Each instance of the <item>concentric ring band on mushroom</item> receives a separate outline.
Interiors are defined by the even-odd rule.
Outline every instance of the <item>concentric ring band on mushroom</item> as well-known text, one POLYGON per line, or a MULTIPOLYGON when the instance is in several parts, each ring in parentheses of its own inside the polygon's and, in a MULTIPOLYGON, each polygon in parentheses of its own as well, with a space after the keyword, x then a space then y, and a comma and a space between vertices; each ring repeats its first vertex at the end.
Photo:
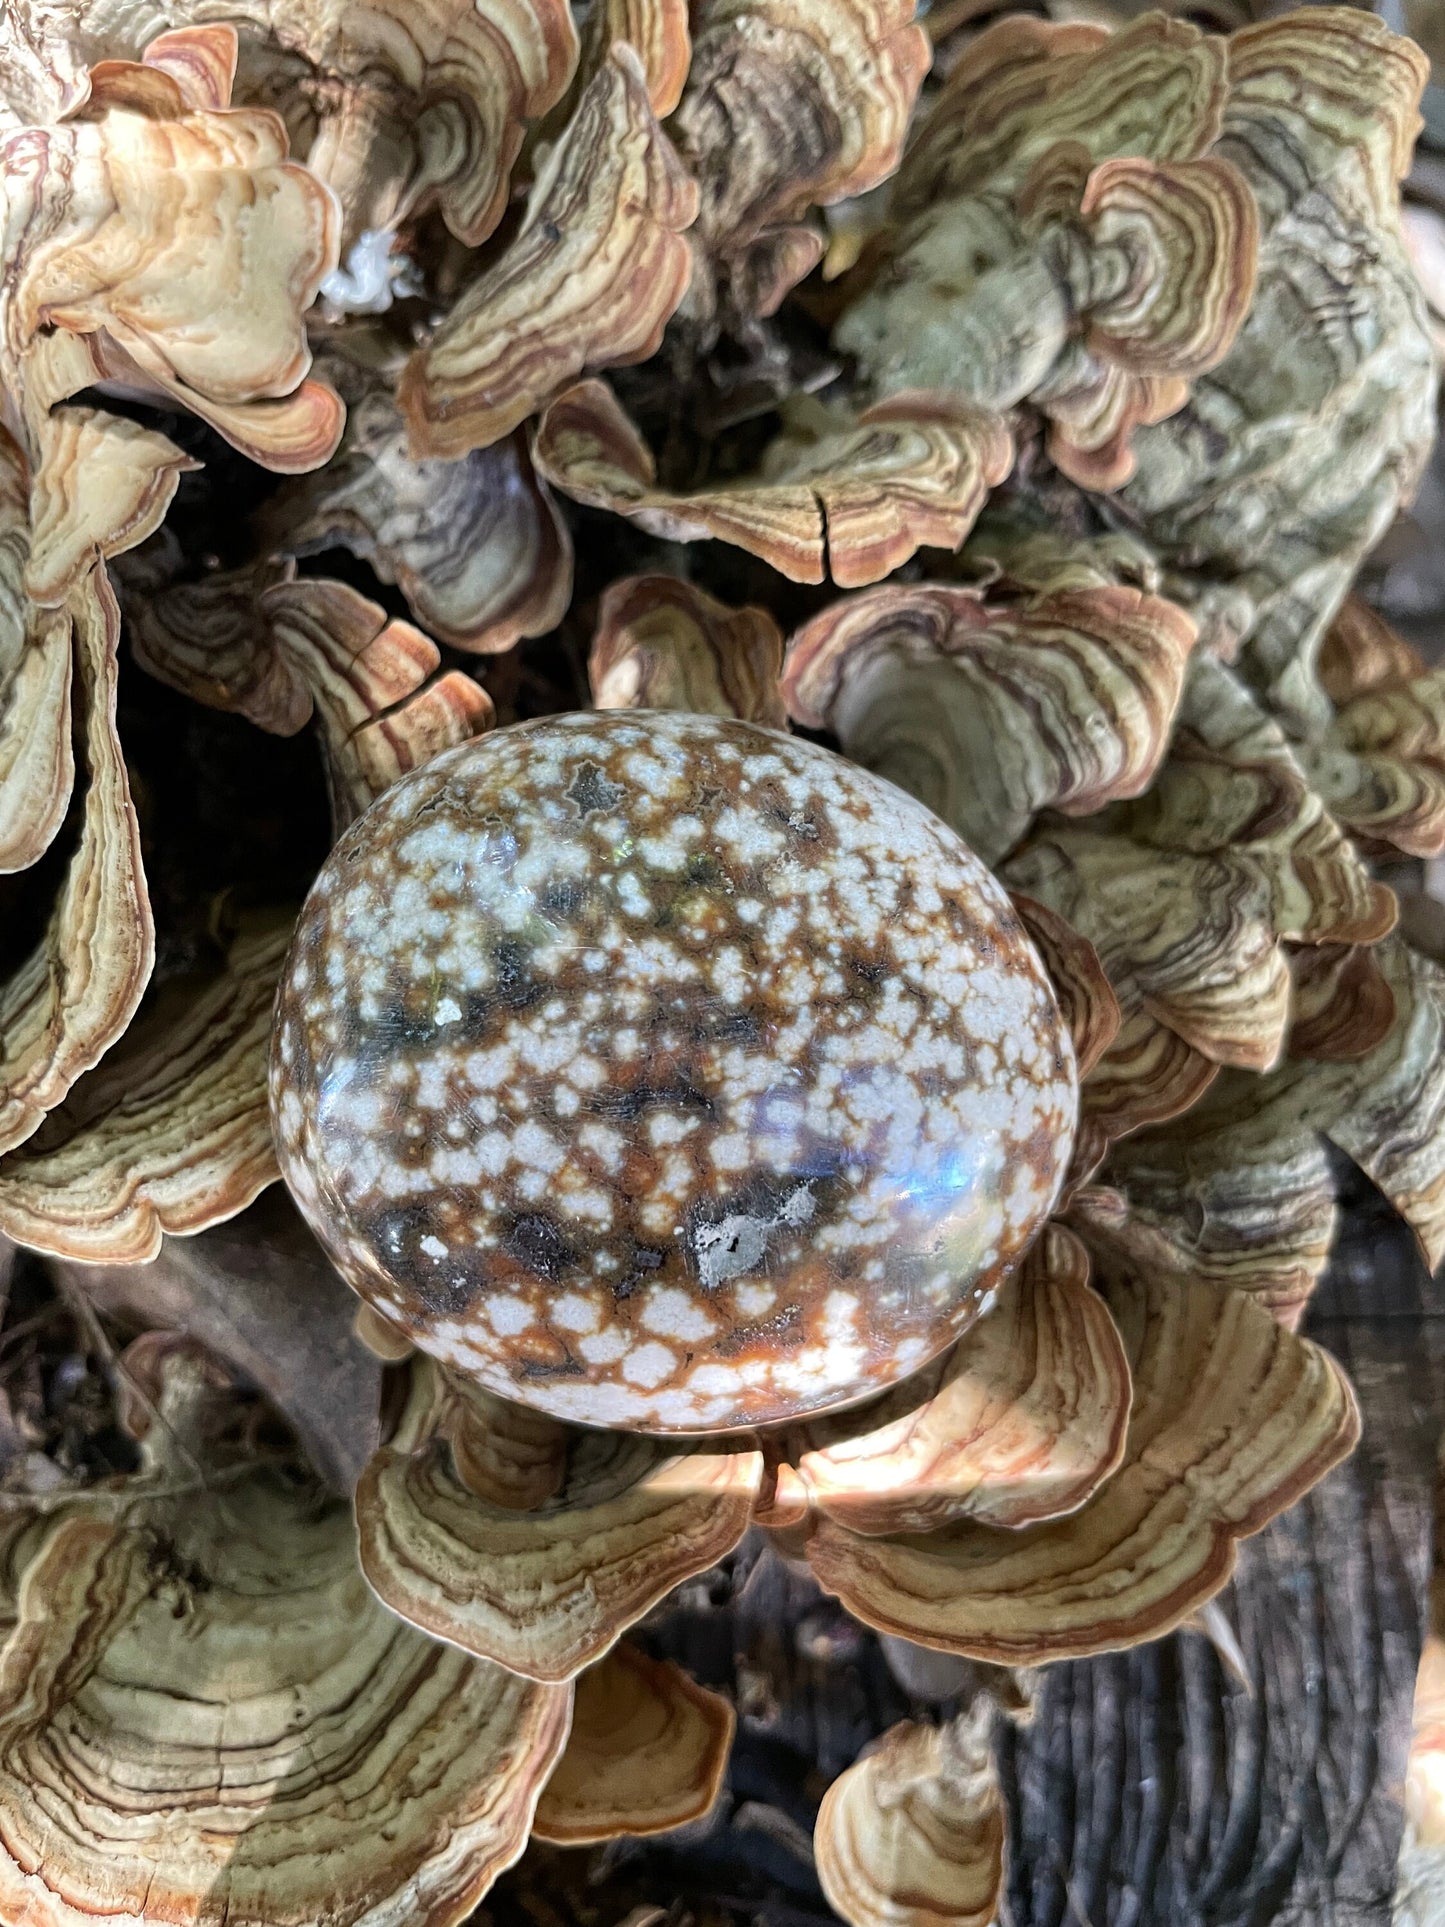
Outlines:
POLYGON ((879 1634, 978 1663, 977 1703, 893 1731, 835 1782, 817 1816, 818 1877, 852 1927, 936 1898, 935 1919, 986 1923, 1000 1892, 1004 1827, 987 1742, 991 1703, 1021 1704, 1013 1670, 1154 1638, 1187 1621, 1228 1581, 1236 1547, 1350 1451, 1360 1423, 1344 1374, 1296 1328, 1332 1246, 1345 1159, 1445 1254, 1445 981, 1407 896, 1445 840, 1445 682, 1349 590, 1417 483, 1435 432, 1437 352, 1398 216, 1426 69, 1420 51, 1359 9, 1302 10, 1218 36, 1157 12, 1109 28, 1019 15, 948 31, 883 0, 370 0, 13 0, 0 24, 0 926, 0 1228, 79 1292, 240 1215, 283 1173, 390 1368, 354 1491, 277 1386, 305 1447, 257 1403, 267 1327, 142 1332, 115 1367, 134 1471, 12 1494, 0 1587, 0 1914, 40 1927, 108 1920, 265 1927, 458 1923, 533 1837, 574 1844, 686 1825, 720 1796, 734 1709, 624 1634, 755 1530, 879 1634))

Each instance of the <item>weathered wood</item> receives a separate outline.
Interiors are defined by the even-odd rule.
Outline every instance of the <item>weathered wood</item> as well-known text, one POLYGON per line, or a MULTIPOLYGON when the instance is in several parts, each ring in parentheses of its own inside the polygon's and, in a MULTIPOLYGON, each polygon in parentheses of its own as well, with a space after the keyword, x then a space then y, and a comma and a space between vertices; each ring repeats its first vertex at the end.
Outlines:
POLYGON ((1382 1927, 1389 1919, 1403 1818, 1401 1800, 1429 1565, 1434 1464, 1445 1412, 1445 1296, 1383 1212, 1360 1209, 1306 1327, 1344 1361, 1357 1387, 1366 1424, 1362 1449, 1300 1506, 1243 1547, 1237 1575, 1221 1602, 1244 1650, 1249 1686, 1235 1680, 1203 1637, 1189 1634, 1128 1654, 1049 1670, 1042 1683, 1035 1727, 1001 1747, 1012 1813, 1010 1903, 1015 1927, 1117 1927, 1153 1922, 1202 1927, 1382 1927))
POLYGON ((339 1491, 350 1492, 377 1443, 381 1366, 352 1336, 357 1302, 326 1260, 279 1184, 268 1190, 242 1214, 193 1237, 165 1239, 161 1254, 151 1262, 132 1265, 90 1265, 54 1260, 48 1268, 61 1285, 123 1326, 185 1330, 261 1390, 297 1429, 316 1468, 339 1491))

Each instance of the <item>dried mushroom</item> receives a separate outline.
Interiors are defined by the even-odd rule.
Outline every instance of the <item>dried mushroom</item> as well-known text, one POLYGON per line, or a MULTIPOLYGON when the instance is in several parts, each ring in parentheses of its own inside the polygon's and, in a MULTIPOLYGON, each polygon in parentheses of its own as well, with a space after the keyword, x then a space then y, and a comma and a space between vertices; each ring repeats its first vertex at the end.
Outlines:
POLYGON ((709 1812, 718 1794, 735 1726, 733 1706, 723 1697, 698 1686, 675 1664, 653 1660, 624 1642, 577 1679, 569 1742, 544 1790, 534 1818, 533 1837, 569 1845, 670 1830, 709 1812))
POLYGON ((1042 809, 1081 817, 1148 787, 1166 747, 1195 630, 1176 605, 1125 587, 1071 589, 1032 597, 1018 609, 991 608, 981 592, 959 586, 887 586, 833 605, 791 639, 783 688, 792 716, 802 724, 831 730, 851 757, 895 781, 927 803, 990 863, 1007 855, 1042 809))
POLYGON ((1001 1896, 1005 1815, 989 1749, 989 1707, 962 1714, 940 1728, 908 1722, 894 1728, 830 1787, 820 1807, 814 1841, 821 1883, 832 1906, 853 1927, 989 1927, 1001 1896))
POLYGON ((833 329, 836 343, 858 357, 873 396, 929 386, 996 410, 1024 404, 1044 423, 1053 461, 1084 489, 1116 493, 1120 508, 1170 570, 1170 588, 1198 618, 1208 646, 1233 653, 1293 731, 1317 736, 1329 714, 1313 665, 1321 637, 1363 557, 1417 481, 1434 434, 1435 360, 1427 317, 1399 225, 1397 182, 1408 162, 1427 65, 1419 51, 1365 11, 1291 13, 1220 39, 1149 13, 1112 36, 1101 27, 1005 18, 978 39, 954 66, 914 141, 892 191, 890 224, 833 329), (1329 233, 1332 273, 1320 270, 1322 234, 1329 233))
MULTIPOLYGON (((688 83, 673 124, 680 148, 701 189, 695 244, 726 297, 744 313, 771 313, 823 254, 823 235, 805 219, 811 209, 864 193, 894 172, 929 56, 924 30, 913 21, 913 0, 832 0, 822 8, 803 0, 705 0, 697 10, 688 83)), ((700 273, 693 297, 704 313, 716 295, 700 273)))
POLYGON ((72 630, 84 715, 82 743, 87 779, 78 836, 40 942, 0 992, 0 1151, 21 1144, 37 1130, 43 1118, 123 1033, 139 1004, 153 964, 154 934, 142 872, 139 832, 115 721, 119 611, 102 567, 96 566, 74 587, 66 607, 66 627, 72 630))
POLYGON ((957 1345, 929 1397, 913 1383, 836 1429, 843 1435, 830 1444, 823 1424, 805 1433, 795 1465, 803 1499, 820 1514, 867 1536, 928 1531, 966 1517, 1014 1527, 1072 1512, 1105 1482, 1121 1463, 1130 1394, 1129 1369, 1117 1331, 1103 1302, 1088 1285, 1088 1256, 1072 1233, 1056 1224, 1046 1230, 971 1341, 957 1345))
POLYGON ((654 459, 606 384, 593 379, 564 392, 541 415, 534 444, 536 466, 555 486, 581 503, 633 517, 651 533, 684 542, 708 536, 734 543, 797 582, 821 582, 829 572, 841 587, 878 581, 924 546, 956 548, 968 532, 991 486, 1003 480, 1012 462, 1012 443, 1002 423, 928 394, 894 398, 858 415, 835 411, 800 412, 797 425, 770 444, 758 476, 681 495, 656 487, 654 459))
POLYGON ((413 1362, 406 1404, 398 1428, 364 1470, 355 1498, 362 1567, 379 1595, 410 1623, 531 1679, 565 1681, 605 1654, 621 1634, 681 1580, 714 1564, 737 1544, 747 1526, 762 1474, 761 1453, 746 1448, 681 1450, 619 1432, 581 1431, 481 1392, 428 1360, 413 1362))
POLYGON ((9 1917, 60 1927, 91 1920, 241 1922, 270 1927, 367 1922, 458 1923, 523 1847, 535 1802, 568 1734, 570 1690, 533 1684, 414 1633, 376 1603, 357 1567, 348 1510, 283 1463, 267 1463, 213 1366, 182 1342, 139 1340, 130 1375, 144 1389, 140 1472, 69 1499, 41 1520, 19 1580, 1 1661, 0 1905, 9 1917))
POLYGON ((110 59, 91 69, 86 95, 52 124, 19 129, 0 139, 0 180, 4 180, 4 281, 0 293, 0 379, 24 418, 32 463, 32 525, 49 533, 47 548, 30 554, 31 594, 59 599, 85 555, 131 546, 156 527, 175 486, 182 452, 157 434, 112 427, 102 412, 86 408, 74 417, 62 404, 99 381, 117 382, 187 410, 264 466, 287 471, 315 467, 331 454, 341 431, 342 411, 334 392, 307 377, 310 357, 301 315, 336 262, 339 239, 335 200, 309 171, 287 159, 287 138, 273 113, 230 105, 238 38, 230 26, 207 26, 161 35, 138 62, 110 59))
MULTIPOLYGON (((376 367, 335 351, 321 363, 348 405, 347 426, 337 454, 324 469, 283 486, 264 511, 263 534, 271 547, 297 557, 341 545, 369 563, 381 581, 399 586, 416 620, 430 635, 469 652, 494 653, 554 628, 568 608, 572 586, 570 534, 544 483, 534 476, 522 435, 509 436, 455 460, 413 460, 408 452, 406 423, 395 401, 396 368, 376 367)), ((136 620, 154 610, 158 597, 146 596, 136 620)))
POLYGON ((147 33, 219 19, 241 29, 240 83, 246 95, 280 112, 309 171, 330 188, 342 209, 350 277, 364 282, 382 272, 391 231, 435 203, 451 232, 474 246, 494 229, 506 205, 510 170, 522 143, 524 121, 545 112, 564 92, 576 59, 577 39, 566 0, 500 0, 483 8, 457 0, 376 0, 360 8, 345 0, 128 0, 87 0, 83 8, 54 8, 42 0, 17 0, 13 38, 0 42, 0 56, 22 50, 25 63, 47 69, 32 95, 60 107, 84 88, 69 76, 79 64, 138 54, 147 33))
POLYGON ((691 257, 682 233, 696 215, 697 191, 653 117, 642 65, 629 45, 619 43, 582 95, 577 110, 539 170, 522 226, 496 265, 465 289, 430 341, 408 364, 396 389, 415 455, 457 457, 497 442, 585 370, 644 360, 654 353, 688 283, 691 257))
POLYGON ((722 715, 784 729, 787 720, 779 692, 784 640, 771 616, 761 608, 730 609, 685 581, 664 574, 624 579, 609 586, 601 600, 589 658, 590 691, 598 709, 656 708, 722 715))
POLYGON ((145 1327, 118 1373, 132 1471, 22 1499, 0 1554, 0 1916, 29 1922, 458 1923, 534 1833, 552 1847, 707 1824, 726 1774, 734 1709, 649 1648, 674 1589, 768 1543, 946 1688, 950 1718, 896 1728, 841 1774, 817 1816, 817 1874, 849 1927, 982 1926, 999 1903, 1005 1820, 979 1666, 1046 1663, 1157 1637, 1205 1607, 1253 1533, 1351 1449, 1359 1417, 1341 1369, 1294 1329, 1335 1242, 1344 1163, 1373 1180, 1435 1260, 1445 1248, 1445 996, 1425 912, 1388 887, 1445 846, 1445 706, 1434 670, 1349 589, 1418 475, 1436 426, 1437 351, 1399 217, 1424 58, 1363 8, 1298 11, 1222 34, 1148 11, 1119 26, 877 0, 88 0, 12 0, 0 33, 0 1234, 47 1256, 68 1304, 145 1327), (289 1265, 356 1295, 354 1357, 300 1427, 339 1498, 196 1339, 300 1409, 293 1326, 270 1311, 289 1265), (320 1246, 266 1248, 267 1291, 227 1293, 219 1244, 173 1242, 240 1214, 239 1251, 279 1174, 320 1246))
POLYGON ((1360 1420, 1348 1382, 1328 1354, 1282 1329, 1243 1293, 1183 1293, 1154 1275, 1112 1277, 1104 1272, 1105 1298, 1122 1336, 1133 1385, 1129 1428, 1118 1470, 1093 1496, 1069 1515, 1010 1531, 981 1519, 961 1521, 926 1532, 865 1538, 825 1517, 813 1524, 805 1555, 821 1583, 867 1624, 941 1649, 1006 1666, 1104 1651, 1170 1630, 1218 1590, 1232 1569, 1236 1543, 1290 1504, 1354 1447, 1360 1420))

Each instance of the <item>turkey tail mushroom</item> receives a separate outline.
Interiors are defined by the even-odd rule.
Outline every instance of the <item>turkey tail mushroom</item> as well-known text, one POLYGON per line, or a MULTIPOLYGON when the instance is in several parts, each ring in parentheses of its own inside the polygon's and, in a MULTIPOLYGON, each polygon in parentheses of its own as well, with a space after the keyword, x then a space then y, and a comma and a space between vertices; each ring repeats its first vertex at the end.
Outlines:
POLYGON ((783 638, 771 616, 762 608, 731 609, 689 583, 668 575, 629 577, 610 585, 602 596, 589 656, 589 675, 593 698, 599 708, 655 708, 732 716, 785 730, 788 722, 779 685, 784 650, 783 638))
POLYGON ((1014 849, 1039 812, 1052 809, 1080 817, 1147 787, 1165 752, 1195 632, 1190 618, 1172 604, 1125 587, 1070 589, 1039 595, 1013 606, 964 587, 890 584, 835 603, 799 630, 789 642, 783 696, 795 721, 835 733, 849 756, 907 789, 935 810, 989 863, 1014 849))
POLYGON ((579 502, 635 518, 647 531, 677 542, 716 538, 742 547, 796 582, 822 582, 829 573, 840 586, 857 586, 885 576, 924 545, 955 548, 964 540, 988 494, 1013 465, 1012 441, 1001 421, 926 396, 893 397, 856 419, 825 411, 770 444, 758 476, 684 495, 657 487, 652 455, 608 387, 593 379, 567 390, 541 414, 533 456, 546 479, 579 502))
POLYGON ((1104 1297, 1120 1329, 1133 1381, 1132 1411, 1121 1464, 1095 1494, 1066 1517, 1011 1530, 971 1519, 926 1532, 865 1539, 828 1518, 814 1525, 805 1552, 818 1581, 866 1624, 942 1650, 1001 1665, 1032 1664, 1129 1646, 1172 1629, 1223 1585, 1233 1568, 1236 1543, 1290 1505, 1355 1446, 1359 1415, 1345 1376, 1325 1352, 1285 1331, 1243 1294, 1180 1293, 1169 1280, 1147 1274, 1103 1277, 1104 1297))
POLYGON ((576 1678, 573 1720, 567 1745, 542 1794, 533 1823, 533 1838, 569 1847, 627 1836, 646 1836, 675 1829, 705 1816, 713 1807, 723 1784, 736 1721, 730 1701, 694 1683, 677 1664, 651 1659, 624 1641, 576 1678))
POLYGON ((130 1478, 68 1497, 51 1515, 19 1582, 14 1623, 0 1657, 0 1911, 43 1927, 83 1927, 99 1915, 134 1927, 183 1918, 202 1927, 455 1927, 523 1848, 536 1802, 567 1738, 571 1689, 534 1684, 413 1632, 377 1603, 358 1571, 348 1507, 248 1453, 224 1375, 183 1339, 141 1340, 131 1370, 158 1422, 139 1412, 144 1467, 130 1478), (70 1819, 57 1831, 51 1802, 59 1798, 70 1819))
POLYGON ((940 1727, 905 1721, 888 1732, 829 1788, 820 1807, 814 1833, 814 1852, 825 1897, 849 1927, 990 1927, 1001 1899, 1004 1873, 1005 1815, 1002 1795, 990 1755, 991 1704, 986 1701, 940 1727))
POLYGON ((541 167, 521 228, 500 259, 460 294, 429 343, 410 360, 397 387, 397 405, 408 421, 413 455, 455 458, 500 440, 582 373, 651 357, 688 284, 692 259, 683 233, 697 214, 697 190, 653 116, 641 63, 630 46, 618 42, 541 167))
POLYGON ((402 1618, 434 1635, 537 1680, 566 1681, 603 1656, 625 1630, 684 1578, 713 1565, 742 1539, 762 1475, 762 1453, 744 1449, 677 1450, 623 1433, 583 1432, 496 1399, 472 1404, 460 1454, 455 1432, 448 1446, 438 1427, 453 1424, 454 1400, 466 1393, 450 1374, 420 1358, 412 1362, 407 1416, 364 1471, 355 1496, 362 1565, 377 1594, 402 1618), (470 1468, 479 1453, 515 1458, 516 1446, 505 1442, 523 1426, 529 1462, 537 1452, 536 1429, 554 1441, 546 1486, 484 1484, 470 1468))

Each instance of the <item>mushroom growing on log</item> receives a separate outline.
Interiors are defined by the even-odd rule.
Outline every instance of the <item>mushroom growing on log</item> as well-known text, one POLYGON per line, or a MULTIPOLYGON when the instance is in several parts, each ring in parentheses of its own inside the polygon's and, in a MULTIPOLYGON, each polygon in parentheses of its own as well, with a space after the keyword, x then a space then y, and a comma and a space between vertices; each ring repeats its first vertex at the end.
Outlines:
MULTIPOLYGON (((15 1498, 0 1557, 0 1914, 60 1927, 103 1914, 144 1923, 458 1922, 525 1844, 644 1837, 704 1820, 724 1783, 733 1711, 647 1647, 654 1608, 759 1543, 882 1637, 962 1682, 1133 1645, 1195 1622, 1256 1533, 1351 1450, 1360 1420, 1344 1371, 1297 1327, 1336 1237, 1346 1162, 1365 1173, 1434 1261, 1445 1248, 1445 975, 1389 884, 1445 847, 1445 706, 1433 671, 1348 590, 1418 477, 1435 429, 1436 348, 1398 217, 1425 61, 1363 9, 1303 10, 1218 35, 1179 20, 958 23, 937 72, 909 0, 326 0, 9 0, 0 51, 0 1233, 48 1257, 71 1297, 146 1326, 117 1371, 138 1471, 15 1498), (327 1380, 366 1409, 302 1430, 332 1487, 274 1439, 234 1371, 305 1404, 265 1354, 266 1313, 187 1304, 175 1240, 236 1218, 280 1175, 359 1304, 356 1332, 387 1364, 327 1380), (166 1289, 115 1282, 165 1252, 166 1289)), ((851 1924, 986 1920, 1000 1890, 1004 1829, 986 1697, 894 1729, 839 1777, 817 1816, 819 1878, 851 1924)))

